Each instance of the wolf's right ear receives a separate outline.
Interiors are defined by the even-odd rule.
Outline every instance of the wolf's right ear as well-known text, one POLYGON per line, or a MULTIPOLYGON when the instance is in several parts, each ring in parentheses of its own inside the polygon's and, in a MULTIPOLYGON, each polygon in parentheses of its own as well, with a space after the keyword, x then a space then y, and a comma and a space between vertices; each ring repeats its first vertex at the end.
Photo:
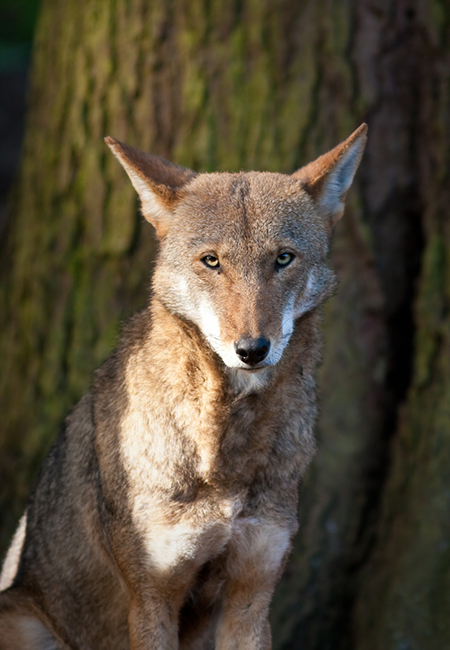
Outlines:
POLYGON ((172 163, 159 156, 144 153, 107 135, 105 141, 124 168, 129 177, 141 200, 143 216, 155 227, 157 236, 161 239, 167 232, 173 209, 180 198, 182 188, 197 175, 195 172, 172 163))

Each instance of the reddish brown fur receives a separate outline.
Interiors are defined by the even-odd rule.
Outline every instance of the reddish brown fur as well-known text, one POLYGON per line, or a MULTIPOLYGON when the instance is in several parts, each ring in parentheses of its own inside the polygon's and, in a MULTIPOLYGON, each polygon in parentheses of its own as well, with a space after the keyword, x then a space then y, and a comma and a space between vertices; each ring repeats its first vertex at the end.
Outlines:
POLYGON ((339 147, 293 176, 255 172, 236 174, 196 174, 107 138, 107 143, 121 161, 141 197, 144 215, 154 224, 161 239, 150 305, 129 322, 114 353, 96 373, 92 389, 74 409, 44 466, 27 510, 25 541, 21 532, 16 536, 2 575, 0 602, 0 650, 70 648, 75 649, 192 650, 265 650, 271 647, 268 607, 295 533, 298 483, 314 453, 313 426, 316 414, 314 375, 320 353, 320 305, 335 284, 327 262, 331 224, 342 212, 342 196, 349 187, 364 147, 365 129, 361 128, 339 147), (243 337, 255 340, 264 337, 271 345, 266 359, 251 367, 238 357, 235 346, 243 337), (216 267, 205 264, 208 256, 217 261, 216 267), (285 267, 278 262, 291 255, 285 267))
MULTIPOLYGON (((334 167, 346 154, 352 146, 362 138, 365 139, 368 129, 366 124, 362 124, 353 134, 342 143, 330 151, 326 153, 293 174, 292 176, 302 181, 305 189, 315 201, 319 196, 330 172, 334 167)), ((332 226, 342 216, 341 212, 331 219, 332 226)), ((358 151, 357 165, 359 165, 363 152, 363 148, 358 151)), ((346 200, 346 191, 342 195, 342 202, 346 200)))

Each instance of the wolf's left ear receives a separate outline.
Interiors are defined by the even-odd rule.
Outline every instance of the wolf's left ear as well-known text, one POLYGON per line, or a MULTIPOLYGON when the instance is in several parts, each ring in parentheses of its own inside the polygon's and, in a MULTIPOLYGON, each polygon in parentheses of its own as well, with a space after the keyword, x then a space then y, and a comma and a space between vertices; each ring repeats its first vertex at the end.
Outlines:
POLYGON ((173 209, 181 197, 183 187, 198 174, 172 163, 159 156, 144 153, 107 135, 105 141, 124 168, 128 175, 141 200, 143 216, 155 227, 157 236, 161 238, 166 234, 170 222, 173 209))
POLYGON ((350 187, 362 156, 367 138, 368 127, 363 123, 357 130, 338 146, 292 174, 293 179, 301 180, 305 190, 311 197, 330 221, 332 227, 342 216, 344 211, 344 204, 347 192, 350 187))

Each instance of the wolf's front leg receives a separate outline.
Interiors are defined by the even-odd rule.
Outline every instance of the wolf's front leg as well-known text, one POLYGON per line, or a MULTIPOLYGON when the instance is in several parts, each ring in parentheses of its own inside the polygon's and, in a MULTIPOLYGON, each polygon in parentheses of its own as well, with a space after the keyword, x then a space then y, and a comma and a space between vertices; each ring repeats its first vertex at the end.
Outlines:
POLYGON ((280 575, 284 559, 290 546, 292 529, 272 522, 259 522, 253 518, 241 521, 230 544, 226 567, 227 585, 221 614, 216 635, 216 650, 269 650, 271 646, 271 633, 268 618, 268 612, 273 592, 280 575))
POLYGON ((130 605, 128 621, 129 626, 130 644, 130 650, 178 650, 178 612, 175 612, 168 602, 160 596, 156 594, 149 598, 148 597, 143 601, 139 599, 133 599, 130 605))
POLYGON ((195 574, 195 567, 190 565, 170 566, 165 570, 154 565, 151 567, 137 561, 138 553, 136 548, 134 557, 128 557, 128 564, 123 572, 124 579, 129 590, 128 623, 130 650, 179 650, 179 631, 178 626, 180 609, 185 599, 187 590, 195 574))
POLYGON ((216 650, 271 650, 271 632, 268 617, 268 611, 273 589, 269 591, 261 591, 257 593, 254 589, 249 589, 242 583, 238 588, 240 593, 230 593, 225 606, 217 632, 216 641, 216 650))

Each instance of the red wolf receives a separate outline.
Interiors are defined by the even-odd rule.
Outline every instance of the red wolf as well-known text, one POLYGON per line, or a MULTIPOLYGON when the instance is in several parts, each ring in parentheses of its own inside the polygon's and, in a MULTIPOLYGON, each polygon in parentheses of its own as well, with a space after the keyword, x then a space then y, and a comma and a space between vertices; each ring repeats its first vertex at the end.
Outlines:
POLYGON ((368 128, 364 124, 343 143, 292 175, 262 172, 198 174, 132 148, 109 137, 105 140, 124 168, 141 198, 143 216, 154 225, 160 243, 149 306, 130 320, 115 351, 95 374, 92 389, 73 410, 47 459, 5 561, 0 584, 0 650, 124 650, 268 650, 271 646, 268 608, 297 528, 298 484, 315 451, 313 428, 316 416, 315 371, 320 355, 320 304, 333 290, 336 283, 328 262, 331 230, 344 211, 344 200, 362 156, 368 128))

